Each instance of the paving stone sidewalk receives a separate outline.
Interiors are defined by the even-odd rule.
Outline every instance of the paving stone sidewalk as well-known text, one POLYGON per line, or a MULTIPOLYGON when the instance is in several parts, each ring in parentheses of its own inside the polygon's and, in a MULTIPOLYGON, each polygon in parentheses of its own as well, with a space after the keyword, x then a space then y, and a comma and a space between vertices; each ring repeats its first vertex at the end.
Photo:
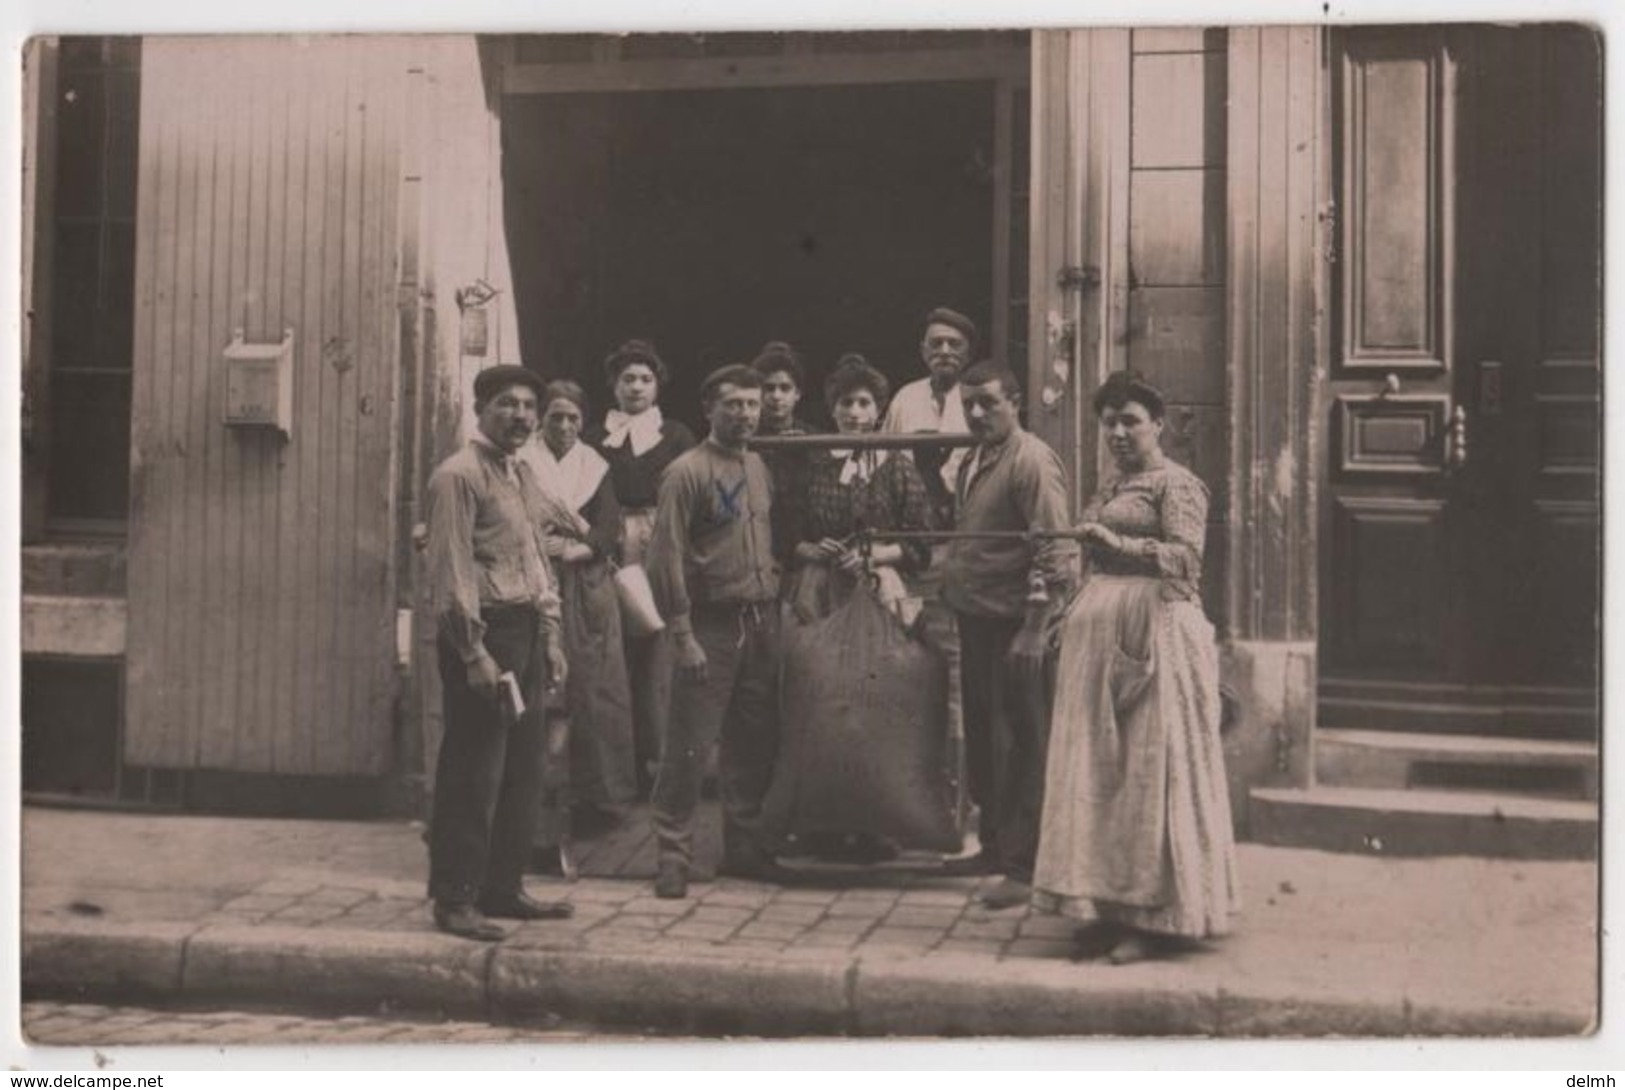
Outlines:
POLYGON ((511 1021, 546 1012, 618 1025, 661 1025, 678 1032, 789 1034, 1134 1034, 1223 1035, 1566 1034, 1586 1031, 1596 1011, 1596 870, 1593 864, 1462 859, 1392 860, 1242 845, 1246 913, 1235 936, 1174 959, 1124 967, 1079 960, 1071 923, 1018 908, 992 913, 973 902, 981 881, 908 868, 827 871, 786 887, 728 879, 695 883, 685 901, 656 900, 644 875, 532 883, 534 893, 572 900, 575 918, 513 925, 508 939, 493 947, 435 933, 423 892, 423 850, 417 829, 404 823, 338 823, 29 810, 25 812, 23 846, 23 970, 25 993, 92 1000, 115 994, 289 1003, 348 1011, 383 1003, 466 1017, 511 1021))

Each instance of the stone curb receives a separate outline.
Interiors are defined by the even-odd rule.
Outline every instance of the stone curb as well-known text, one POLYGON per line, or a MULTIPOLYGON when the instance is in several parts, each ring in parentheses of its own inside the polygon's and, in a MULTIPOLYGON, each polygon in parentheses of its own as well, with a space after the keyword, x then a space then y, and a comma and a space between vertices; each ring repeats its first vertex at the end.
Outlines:
POLYGON ((407 932, 309 929, 268 926, 205 927, 191 938, 186 951, 180 990, 188 998, 232 999, 245 998, 261 1002, 297 1002, 320 1008, 422 1008, 436 1011, 482 1013, 486 1006, 486 985, 493 948, 433 932, 407 932))
POLYGON ((107 996, 135 999, 172 997, 180 992, 185 944, 197 926, 187 923, 132 923, 80 920, 53 920, 47 925, 24 926, 21 930, 20 971, 22 988, 85 1000, 107 996))
POLYGON ((837 1035, 849 1032, 851 965, 844 963, 783 961, 721 952, 717 955, 533 950, 500 950, 492 962, 490 994, 494 1013, 511 1016, 548 1012, 620 1025, 649 1026, 706 1036, 745 1033, 764 1036, 837 1035))
POLYGON ((745 955, 739 951, 568 951, 509 944, 482 946, 435 933, 241 926, 63 921, 34 921, 23 929, 21 969, 23 996, 61 995, 83 1000, 151 999, 288 1004, 316 1010, 414 1009, 470 1017, 516 1019, 547 1013, 609 1025, 705 1035, 813 1036, 850 1035, 1045 1037, 1114 1036, 1224 1037, 1567 1036, 1595 1031, 1592 1013, 1516 1007, 1474 1008, 1413 1004, 1397 992, 1365 1002, 1334 997, 1322 986, 1296 991, 1276 983, 1222 987, 1169 963, 1134 967, 1132 980, 1066 962, 1024 961, 1019 977, 993 978, 986 957, 938 954, 917 958, 854 958, 834 953, 829 961, 745 955))

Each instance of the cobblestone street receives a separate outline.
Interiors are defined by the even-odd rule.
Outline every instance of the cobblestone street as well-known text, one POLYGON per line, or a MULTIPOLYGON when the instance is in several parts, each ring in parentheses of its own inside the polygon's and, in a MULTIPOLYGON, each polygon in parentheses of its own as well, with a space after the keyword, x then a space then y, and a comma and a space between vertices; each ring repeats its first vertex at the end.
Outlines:
POLYGON ((263 1011, 176 1009, 35 1001, 22 1003, 21 1022, 24 1035, 32 1045, 75 1047, 162 1045, 330 1046, 387 1044, 393 1046, 419 1044, 460 1045, 602 1041, 615 1039, 579 1024, 493 1025, 482 1022, 410 1018, 394 1015, 320 1017, 263 1011))
POLYGON ((505 942, 474 944, 436 932, 424 893, 421 830, 405 823, 349 823, 93 813, 29 808, 23 813, 23 995, 30 1000, 136 1002, 183 1013, 29 1015, 31 1036, 76 1044, 260 1040, 285 1044, 356 1040, 529 1040, 528 1034, 582 1035, 592 1025, 700 1036, 1056 1035, 1546 1034, 1582 1032, 1595 1017, 1596 869, 1592 863, 1477 859, 1394 859, 1242 845, 1239 852, 1249 900, 1241 928, 1224 940, 1141 964, 1116 967, 1091 959, 1073 940, 1074 924, 1021 906, 990 912, 974 896, 990 879, 955 877, 909 860, 878 868, 805 869, 787 886, 697 875, 686 900, 653 897, 645 821, 595 846, 577 882, 531 878, 532 892, 573 902, 573 919, 506 924, 505 942), (298 1011, 313 1017, 239 1023, 205 1008, 298 1011), (405 1011, 475 1023, 466 1033, 455 1022, 408 1022, 405 1011), (1542 943, 1525 942, 1531 921, 1540 921, 1542 943))

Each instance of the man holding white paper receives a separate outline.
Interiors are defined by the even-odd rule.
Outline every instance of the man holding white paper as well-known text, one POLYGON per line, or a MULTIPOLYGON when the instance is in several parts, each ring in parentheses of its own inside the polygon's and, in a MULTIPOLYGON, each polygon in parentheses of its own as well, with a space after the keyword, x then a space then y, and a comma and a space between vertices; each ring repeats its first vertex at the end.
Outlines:
POLYGON ((515 456, 536 429, 542 380, 522 366, 498 366, 480 372, 474 385, 478 430, 467 446, 439 465, 427 485, 427 565, 438 631, 438 660, 443 689, 444 735, 439 755, 431 825, 429 890, 437 927, 451 934, 482 941, 499 941, 506 933, 488 918, 561 919, 573 914, 570 903, 537 901, 524 892, 521 875, 529 855, 544 762, 542 709, 546 693, 562 691, 566 673, 557 585, 541 540, 541 498, 532 468, 515 456))

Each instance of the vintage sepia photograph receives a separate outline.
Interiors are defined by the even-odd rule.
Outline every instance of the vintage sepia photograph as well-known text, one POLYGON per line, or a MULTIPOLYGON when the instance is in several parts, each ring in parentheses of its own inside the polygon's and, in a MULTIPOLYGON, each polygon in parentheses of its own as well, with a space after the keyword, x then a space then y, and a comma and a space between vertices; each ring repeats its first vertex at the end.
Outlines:
POLYGON ((70 1062, 120 1046, 529 1045, 704 1040, 1583 1039, 1602 1026, 1600 850, 1604 34, 1575 22, 756 32, 35 35, 22 51, 20 1012, 23 1039, 70 1062))

